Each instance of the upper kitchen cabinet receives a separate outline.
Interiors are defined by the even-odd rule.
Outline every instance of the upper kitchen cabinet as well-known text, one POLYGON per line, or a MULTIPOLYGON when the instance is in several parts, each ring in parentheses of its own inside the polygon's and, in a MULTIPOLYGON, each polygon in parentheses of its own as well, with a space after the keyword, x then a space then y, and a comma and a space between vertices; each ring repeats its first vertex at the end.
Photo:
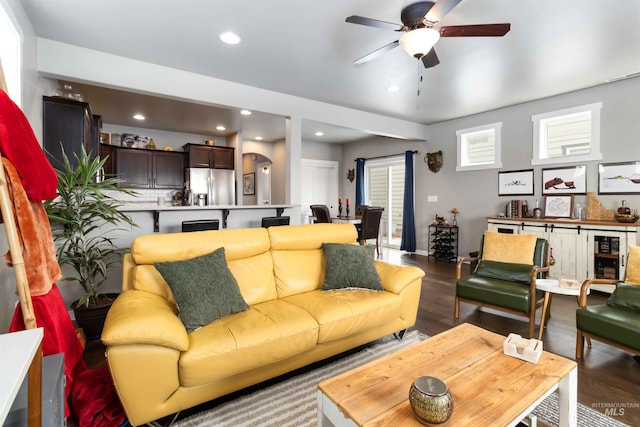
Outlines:
POLYGON ((234 148, 230 147, 220 147, 191 144, 187 144, 183 147, 188 154, 189 162, 189 167, 196 168, 234 169, 234 148))
POLYGON ((183 187, 184 181, 185 155, 179 152, 157 151, 137 149, 128 149, 122 148, 117 150, 116 156, 117 160, 116 166, 118 178, 123 180, 119 185, 120 187, 135 188, 179 189, 183 187))
POLYGON ((62 165, 62 150, 63 148, 72 164, 75 165, 74 153, 79 155, 83 146, 87 152, 97 156, 98 150, 100 120, 99 116, 93 116, 88 103, 63 98, 43 96, 43 147, 49 160, 55 169, 59 169, 62 165))

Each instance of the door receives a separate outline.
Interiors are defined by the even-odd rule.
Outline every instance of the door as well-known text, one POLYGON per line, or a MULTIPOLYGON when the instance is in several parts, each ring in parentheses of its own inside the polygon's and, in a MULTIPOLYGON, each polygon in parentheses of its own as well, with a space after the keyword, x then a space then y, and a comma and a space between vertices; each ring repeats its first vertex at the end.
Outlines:
POLYGON ((401 242, 403 209, 405 167, 404 162, 404 156, 400 156, 377 161, 369 161, 365 163, 365 204, 372 206, 380 206, 385 208, 381 221, 381 241, 382 245, 399 248, 401 242))
POLYGON ((328 206, 332 216, 337 216, 338 184, 338 171, 339 165, 337 161, 330 161, 301 159, 301 224, 309 223, 309 218, 311 215, 310 204, 324 204, 328 206))
POLYGON ((574 228, 560 228, 554 227, 549 229, 547 236, 555 263, 550 268, 550 277, 572 279, 582 282, 585 278, 587 267, 585 261, 587 257, 587 232, 574 228))
POLYGON ((258 205, 266 205, 271 204, 271 162, 264 162, 256 164, 256 200, 258 205))

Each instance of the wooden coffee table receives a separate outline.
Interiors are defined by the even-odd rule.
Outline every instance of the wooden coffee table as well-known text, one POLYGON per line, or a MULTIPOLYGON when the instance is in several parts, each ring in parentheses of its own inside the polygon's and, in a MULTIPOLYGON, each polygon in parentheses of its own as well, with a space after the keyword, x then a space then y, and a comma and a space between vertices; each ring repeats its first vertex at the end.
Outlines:
POLYGON ((577 367, 576 362, 544 351, 537 365, 503 354, 503 343, 505 337, 469 324, 462 324, 440 334, 325 381, 318 384, 318 426, 422 426, 414 416, 408 400, 409 389, 414 379, 420 376, 435 376, 446 383, 453 397, 454 407, 452 417, 440 426, 515 426, 554 390, 559 389, 560 426, 577 426, 577 367))

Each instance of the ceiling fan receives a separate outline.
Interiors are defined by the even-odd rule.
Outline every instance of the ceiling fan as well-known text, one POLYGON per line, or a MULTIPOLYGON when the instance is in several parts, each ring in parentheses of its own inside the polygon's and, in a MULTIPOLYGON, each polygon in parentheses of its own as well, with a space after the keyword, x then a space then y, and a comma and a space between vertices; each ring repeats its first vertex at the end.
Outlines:
POLYGON ((434 67, 440 63, 433 47, 440 37, 502 37, 510 30, 510 23, 470 25, 450 26, 442 26, 436 29, 438 22, 463 0, 438 0, 437 2, 429 1, 423 1, 410 4, 401 11, 401 17, 402 25, 355 15, 346 18, 346 22, 406 33, 398 39, 354 61, 355 64, 363 64, 398 46, 402 46, 408 54, 421 60, 426 68, 434 67))

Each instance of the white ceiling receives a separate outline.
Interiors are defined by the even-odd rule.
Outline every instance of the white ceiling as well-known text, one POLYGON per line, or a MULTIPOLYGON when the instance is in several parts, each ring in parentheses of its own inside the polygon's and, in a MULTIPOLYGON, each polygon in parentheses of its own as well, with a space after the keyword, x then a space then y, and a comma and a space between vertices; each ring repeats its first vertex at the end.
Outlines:
MULTIPOLYGON (((605 80, 640 72, 640 0, 464 0, 447 15, 439 25, 457 25, 510 22, 511 30, 505 37, 485 38, 442 38, 435 46, 441 65, 423 71, 421 94, 417 96, 419 63, 399 47, 366 64, 355 66, 354 60, 398 38, 398 32, 345 23, 346 16, 355 15, 399 23, 401 9, 413 1, 385 0, 134 0, 21 0, 38 36, 122 56, 194 72, 261 88, 425 124, 438 122, 602 84, 605 80), (218 40, 218 34, 230 30, 242 37, 240 45, 230 46, 218 40), (391 83, 400 86, 400 92, 390 93, 385 90, 391 83)), ((163 126, 175 126, 196 115, 198 106, 172 101, 163 108, 168 115, 161 120, 163 126)), ((97 88, 84 88, 95 114, 102 114, 105 121, 116 124, 115 114, 122 107, 112 108, 104 92, 98 95, 106 101, 92 98, 97 88)), ((279 117, 269 131, 242 129, 246 138, 252 139, 255 131, 269 141, 282 125, 279 117)), ((304 138, 318 140, 313 134, 321 124, 304 123, 304 138)), ((337 141, 365 136, 358 130, 336 129, 344 133, 337 141)), ((199 127, 181 131, 216 135, 201 123, 199 127)), ((157 105, 164 105, 156 97, 136 98, 157 105)), ((264 123, 272 123, 272 117, 264 114, 264 123)), ((239 127, 243 120, 234 117, 239 127)))

